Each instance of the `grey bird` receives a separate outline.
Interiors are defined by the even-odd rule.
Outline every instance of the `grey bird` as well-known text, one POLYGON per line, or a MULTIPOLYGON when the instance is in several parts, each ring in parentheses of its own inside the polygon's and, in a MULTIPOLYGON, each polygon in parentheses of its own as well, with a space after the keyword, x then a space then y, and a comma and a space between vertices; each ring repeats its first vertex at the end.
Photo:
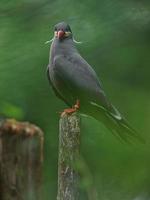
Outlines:
POLYGON ((75 44, 72 31, 69 25, 64 22, 62 22, 55 25, 54 30, 54 37, 51 45, 49 63, 47 69, 47 73, 50 84, 55 92, 56 96, 63 100, 70 108, 63 111, 66 113, 70 113, 80 110, 80 112, 93 117, 104 124, 114 135, 127 142, 131 142, 131 139, 136 138, 141 141, 144 141, 128 123, 115 107, 109 101, 95 72, 92 68, 86 61, 79 53, 75 46, 75 44))

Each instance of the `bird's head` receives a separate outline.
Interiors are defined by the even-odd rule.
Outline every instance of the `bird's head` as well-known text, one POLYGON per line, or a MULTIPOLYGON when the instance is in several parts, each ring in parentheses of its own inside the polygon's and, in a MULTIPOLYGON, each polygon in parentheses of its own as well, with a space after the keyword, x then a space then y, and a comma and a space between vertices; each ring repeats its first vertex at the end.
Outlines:
POLYGON ((61 23, 56 24, 54 28, 54 34, 55 38, 59 38, 57 39, 62 40, 69 38, 72 38, 72 32, 70 27, 67 23, 63 22, 59 22, 61 23))

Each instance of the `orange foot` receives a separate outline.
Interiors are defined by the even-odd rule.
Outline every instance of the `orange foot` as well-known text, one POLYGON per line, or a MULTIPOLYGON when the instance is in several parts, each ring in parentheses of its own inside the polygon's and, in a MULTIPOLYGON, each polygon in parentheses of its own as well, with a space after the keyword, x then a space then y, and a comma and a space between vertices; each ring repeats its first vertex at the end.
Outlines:
POLYGON ((81 101, 77 100, 75 105, 71 108, 68 108, 64 110, 61 114, 62 117, 64 114, 71 114, 77 111, 80 107, 80 102, 81 101))

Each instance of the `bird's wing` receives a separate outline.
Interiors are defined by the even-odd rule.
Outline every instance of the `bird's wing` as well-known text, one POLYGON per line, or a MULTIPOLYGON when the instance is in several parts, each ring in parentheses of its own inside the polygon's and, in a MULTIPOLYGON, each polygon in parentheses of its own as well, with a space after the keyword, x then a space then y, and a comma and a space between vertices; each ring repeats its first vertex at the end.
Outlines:
POLYGON ((109 108, 110 103, 107 99, 105 94, 95 72, 91 67, 78 53, 74 53, 73 55, 66 57, 68 56, 57 56, 54 63, 55 65, 55 72, 59 74, 64 81, 71 87, 72 87, 73 91, 79 95, 79 93, 86 98, 87 102, 88 101, 94 102, 106 108, 109 108))
POLYGON ((116 120, 118 121, 122 119, 122 116, 118 110, 111 104, 106 95, 102 87, 102 85, 97 76, 95 72, 89 64, 77 53, 76 53, 71 56, 66 57, 62 56, 58 56, 55 60, 55 69, 61 76, 69 86, 73 88, 74 92, 81 93, 91 105, 106 112, 116 120))
POLYGON ((74 92, 76 92, 81 94, 87 99, 85 100, 90 102, 89 103, 102 109, 107 111, 117 119, 121 120, 121 115, 117 109, 111 104, 107 97, 97 76, 95 72, 92 68, 78 53, 75 53, 71 56, 66 57, 62 56, 58 56, 55 60, 55 64, 56 68, 55 69, 68 84, 74 88, 74 92))

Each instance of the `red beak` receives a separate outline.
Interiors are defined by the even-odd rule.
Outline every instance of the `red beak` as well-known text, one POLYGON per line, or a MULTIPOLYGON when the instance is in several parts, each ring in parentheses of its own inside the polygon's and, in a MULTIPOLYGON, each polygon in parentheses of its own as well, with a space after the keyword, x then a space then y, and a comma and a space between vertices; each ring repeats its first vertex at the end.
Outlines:
POLYGON ((58 37, 59 39, 63 38, 63 37, 65 33, 65 32, 61 30, 57 32, 58 37))

